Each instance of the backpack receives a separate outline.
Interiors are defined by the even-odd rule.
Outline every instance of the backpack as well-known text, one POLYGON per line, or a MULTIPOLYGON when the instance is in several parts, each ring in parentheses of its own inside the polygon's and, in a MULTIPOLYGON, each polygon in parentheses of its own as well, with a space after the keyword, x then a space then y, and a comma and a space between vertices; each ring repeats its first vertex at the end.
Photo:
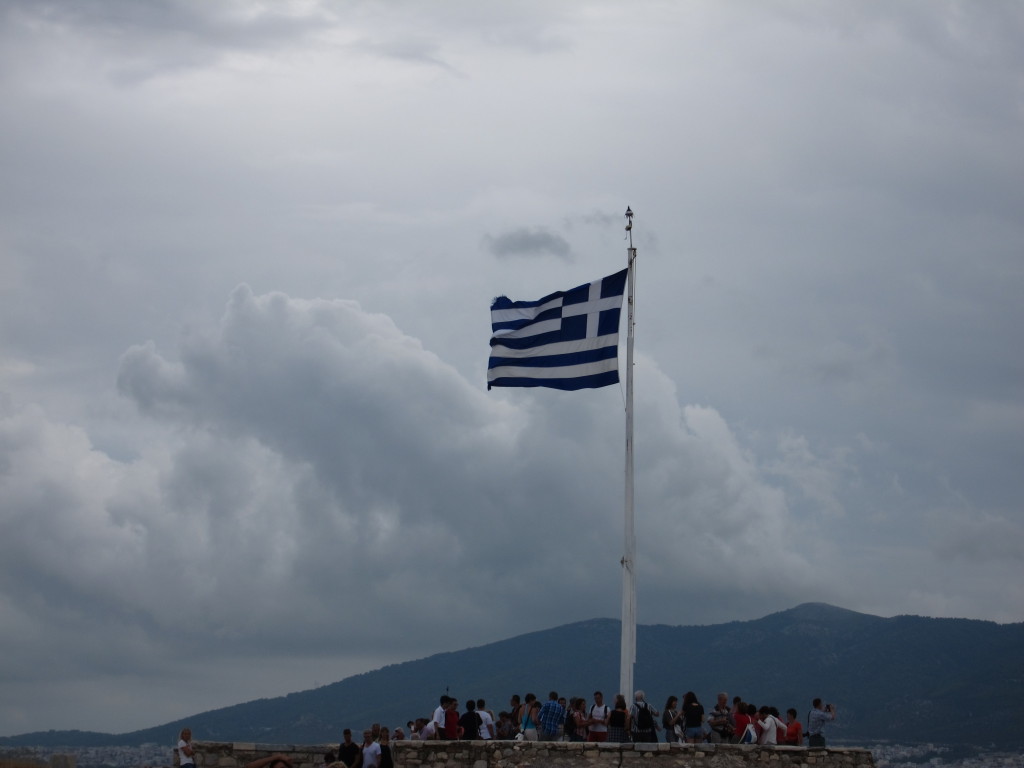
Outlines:
POLYGON ((753 744, 757 743, 757 736, 755 727, 753 723, 748 723, 746 726, 744 731, 739 740, 739 743, 744 744, 753 744))
POLYGON ((648 706, 645 702, 641 704, 638 704, 637 725, 637 730, 642 731, 647 731, 652 730, 656 727, 654 721, 648 706))
POLYGON ((564 726, 563 731, 566 736, 574 735, 576 732, 576 725, 573 710, 569 709, 566 713, 564 720, 564 726))

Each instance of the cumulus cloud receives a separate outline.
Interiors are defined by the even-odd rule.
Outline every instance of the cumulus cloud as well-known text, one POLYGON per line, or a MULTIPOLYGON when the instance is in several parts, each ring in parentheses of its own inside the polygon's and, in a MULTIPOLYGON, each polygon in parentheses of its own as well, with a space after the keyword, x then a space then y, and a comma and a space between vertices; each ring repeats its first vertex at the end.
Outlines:
POLYGON ((786 433, 778 437, 779 458, 769 463, 766 469, 773 474, 786 479, 823 514, 836 516, 844 513, 842 501, 842 486, 847 472, 852 470, 841 451, 830 457, 821 457, 814 454, 805 436, 786 433))
MULTIPOLYGON (((493 637, 521 629, 521 610, 529 603, 537 627, 565 619, 564 601, 544 591, 548 573, 565 570, 568 591, 604 586, 578 601, 575 617, 616 614, 621 522, 621 416, 614 407, 614 390, 574 397, 555 396, 515 404, 468 385, 456 372, 382 315, 365 312, 354 301, 298 300, 279 293, 256 296, 244 285, 235 291, 218 326, 185 334, 176 359, 166 358, 150 343, 126 351, 117 380, 121 391, 167 428, 165 442, 130 462, 117 462, 95 449, 81 430, 51 422, 37 408, 17 411, 3 418, 3 565, 8 577, 29 575, 26 590, 8 596, 7 610, 27 632, 45 613, 60 612, 86 635, 112 620, 126 629, 120 664, 141 663, 148 646, 195 648, 217 638, 231 641, 232 653, 272 654, 287 640, 321 654, 334 643, 415 656, 418 642, 393 631, 392 622, 412 622, 447 646, 474 632, 493 637), (350 623, 332 612, 340 583, 358 604, 373 604, 382 620, 350 623), (469 574, 438 589, 431 580, 447 574, 469 574), (313 629, 297 640, 288 628, 299 623, 313 629), (190 620, 181 622, 177 605, 187 600, 190 620), (584 558, 589 568, 564 567, 584 558)), ((638 417, 652 432, 645 444, 657 458, 641 466, 646 529, 654 533, 641 572, 655 584, 660 574, 701 583, 710 568, 744 562, 754 574, 803 565, 781 535, 787 514, 784 495, 767 484, 717 413, 705 407, 680 410, 666 381, 656 373, 657 397, 643 400, 638 417), (675 547, 691 548, 696 558, 680 562, 675 547)))

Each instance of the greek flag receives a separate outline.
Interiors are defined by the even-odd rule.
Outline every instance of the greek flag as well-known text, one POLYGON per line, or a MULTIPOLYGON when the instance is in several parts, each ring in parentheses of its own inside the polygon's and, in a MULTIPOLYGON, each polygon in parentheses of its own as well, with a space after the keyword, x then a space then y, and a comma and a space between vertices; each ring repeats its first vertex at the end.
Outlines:
POLYGON ((566 291, 553 293, 537 301, 512 301, 504 296, 496 297, 491 306, 492 335, 488 375, 488 389, 495 386, 518 387, 547 387, 565 390, 595 388, 618 383, 617 350, 621 306, 628 272, 626 268, 618 273, 566 291))

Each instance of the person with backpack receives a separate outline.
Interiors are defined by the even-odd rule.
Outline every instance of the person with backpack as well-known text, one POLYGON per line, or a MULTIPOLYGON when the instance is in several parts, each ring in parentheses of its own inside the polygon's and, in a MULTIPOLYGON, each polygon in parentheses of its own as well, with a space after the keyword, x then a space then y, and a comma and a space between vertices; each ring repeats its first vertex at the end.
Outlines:
POLYGON ((632 740, 636 743, 658 743, 658 738, 657 734, 658 728, 656 719, 660 713, 645 701, 645 694, 643 690, 637 690, 634 695, 634 703, 630 710, 632 740))
POLYGON ((757 709, 754 705, 740 702, 737 708, 737 713, 734 717, 736 725, 735 743, 746 744, 756 744, 758 740, 758 734, 756 722, 757 709))

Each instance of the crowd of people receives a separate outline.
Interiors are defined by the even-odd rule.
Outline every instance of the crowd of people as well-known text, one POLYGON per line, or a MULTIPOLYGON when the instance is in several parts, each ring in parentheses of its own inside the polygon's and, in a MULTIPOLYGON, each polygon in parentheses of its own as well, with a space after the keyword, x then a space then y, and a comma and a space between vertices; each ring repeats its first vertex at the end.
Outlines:
MULTIPOLYGON (((825 747, 825 727, 836 718, 836 707, 814 698, 804 727, 795 708, 788 709, 784 719, 775 706, 758 706, 720 692, 713 707, 707 711, 691 690, 681 698, 669 695, 661 711, 647 702, 644 691, 637 690, 628 706, 624 695, 617 694, 611 707, 605 703, 602 692, 596 690, 590 703, 583 697, 564 698, 552 690, 543 703, 532 693, 511 696, 508 709, 495 715, 483 699, 467 700, 461 710, 459 700, 444 694, 430 718, 419 718, 393 730, 376 723, 362 732, 362 742, 353 741, 351 729, 345 729, 338 749, 323 756, 326 768, 394 768, 391 742, 403 740, 503 740, 635 743, 727 743, 802 746, 805 737, 810 747, 825 747)), ((179 735, 178 749, 180 768, 195 768, 191 731, 187 727, 179 735)), ((293 768, 288 757, 280 753, 248 763, 244 768, 293 768)))
POLYGON ((836 718, 835 706, 814 699, 804 727, 795 708, 788 709, 784 718, 775 706, 758 706, 720 692, 713 707, 707 711, 692 691, 685 693, 681 703, 677 696, 669 696, 661 711, 647 702, 644 691, 637 690, 630 705, 623 694, 617 694, 609 707, 600 691, 594 691, 592 702, 583 697, 561 697, 553 690, 542 703, 533 693, 511 696, 508 709, 493 713, 483 699, 467 700, 462 707, 458 699, 443 694, 431 717, 408 721, 405 727, 396 727, 393 732, 377 723, 364 731, 362 744, 355 743, 348 728, 337 751, 324 756, 329 768, 393 768, 390 744, 397 740, 503 740, 641 743, 696 743, 700 742, 803 746, 805 737, 810 747, 825 747, 825 726, 836 718))

